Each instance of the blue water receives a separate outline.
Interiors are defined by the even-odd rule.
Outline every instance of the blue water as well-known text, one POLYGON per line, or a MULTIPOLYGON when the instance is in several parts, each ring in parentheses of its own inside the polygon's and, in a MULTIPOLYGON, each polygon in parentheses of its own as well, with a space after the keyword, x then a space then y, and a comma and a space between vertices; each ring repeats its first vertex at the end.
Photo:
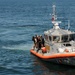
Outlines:
POLYGON ((0 0, 0 75, 75 75, 74 72, 75 72, 75 68, 66 66, 58 65, 51 63, 43 62, 35 57, 31 54, 30 55, 30 50, 32 46, 32 42, 33 43, 31 39, 33 35, 38 34, 38 35, 43 34, 44 31, 49 29, 52 28, 51 19, 51 15, 50 15, 52 12, 52 6, 54 3, 57 7, 57 13, 61 19, 63 23, 59 26, 62 28, 63 26, 66 30, 67 26, 67 20, 70 20, 70 30, 75 31, 75 0, 0 0), (66 24, 65 22, 64 20, 66 20, 66 24))

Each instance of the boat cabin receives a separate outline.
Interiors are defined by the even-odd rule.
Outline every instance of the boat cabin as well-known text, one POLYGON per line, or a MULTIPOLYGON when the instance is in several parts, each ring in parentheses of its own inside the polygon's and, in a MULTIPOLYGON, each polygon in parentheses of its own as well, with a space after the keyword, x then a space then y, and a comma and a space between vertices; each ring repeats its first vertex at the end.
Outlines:
POLYGON ((68 30, 60 29, 58 25, 59 24, 55 24, 53 28, 49 30, 44 32, 45 41, 48 42, 61 43, 59 42, 63 43, 65 42, 74 41, 75 39, 75 32, 72 32, 68 30))
POLYGON ((68 34, 62 35, 50 35, 44 34, 45 40, 46 41, 50 42, 48 41, 55 42, 60 42, 64 43, 65 42, 74 41, 75 39, 75 34, 70 34, 66 35, 68 34))

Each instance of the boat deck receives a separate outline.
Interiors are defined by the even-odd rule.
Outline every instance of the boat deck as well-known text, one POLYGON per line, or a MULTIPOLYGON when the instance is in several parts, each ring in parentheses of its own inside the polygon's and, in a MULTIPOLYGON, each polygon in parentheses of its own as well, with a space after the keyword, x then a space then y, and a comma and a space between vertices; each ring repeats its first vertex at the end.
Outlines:
POLYGON ((40 54, 48 56, 54 54, 58 52, 56 51, 57 52, 50 50, 52 51, 47 51, 46 53, 42 53, 42 50, 40 50, 37 52, 37 50, 34 50, 34 51, 40 54))
MULTIPOLYGON (((45 54, 44 52, 43 54, 41 49, 37 52, 37 49, 34 50, 34 51, 38 53, 43 55, 48 56, 55 54, 60 54, 58 53, 64 54, 68 52, 60 52, 57 50, 48 50, 45 54)), ((72 50, 69 52, 67 53, 75 53, 75 47, 73 51, 72 50)))

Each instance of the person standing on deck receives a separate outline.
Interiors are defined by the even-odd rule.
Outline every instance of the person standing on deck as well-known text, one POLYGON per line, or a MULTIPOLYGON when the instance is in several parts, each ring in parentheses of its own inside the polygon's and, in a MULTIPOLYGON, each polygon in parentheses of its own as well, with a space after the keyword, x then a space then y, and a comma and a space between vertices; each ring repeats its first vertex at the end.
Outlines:
POLYGON ((44 44, 45 42, 43 36, 42 38, 42 34, 41 36, 40 34, 41 44, 44 48, 45 45, 44 44))
POLYGON ((34 43, 33 49, 37 48, 37 38, 33 36, 32 39, 32 40, 34 43))
POLYGON ((41 48, 41 39, 39 35, 37 41, 38 48, 37 53, 41 48))

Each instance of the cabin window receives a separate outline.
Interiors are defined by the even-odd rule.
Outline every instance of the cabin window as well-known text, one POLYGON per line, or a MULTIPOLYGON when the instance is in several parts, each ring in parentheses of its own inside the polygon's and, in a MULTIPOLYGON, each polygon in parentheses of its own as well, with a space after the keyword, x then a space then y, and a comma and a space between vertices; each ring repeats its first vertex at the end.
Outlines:
POLYGON ((60 36, 53 36, 53 41, 57 41, 57 43, 60 39, 60 36))
POLYGON ((44 35, 45 38, 48 42, 48 36, 46 35, 44 35))
POLYGON ((71 44, 62 44, 65 46, 71 46, 71 44))
POLYGON ((49 40, 51 41, 51 36, 49 36, 49 40))
POLYGON ((69 40, 69 41, 74 40, 75 40, 75 34, 71 34, 69 40))
POLYGON ((68 40, 68 35, 64 35, 63 37, 62 35, 62 42, 67 42, 68 40))

